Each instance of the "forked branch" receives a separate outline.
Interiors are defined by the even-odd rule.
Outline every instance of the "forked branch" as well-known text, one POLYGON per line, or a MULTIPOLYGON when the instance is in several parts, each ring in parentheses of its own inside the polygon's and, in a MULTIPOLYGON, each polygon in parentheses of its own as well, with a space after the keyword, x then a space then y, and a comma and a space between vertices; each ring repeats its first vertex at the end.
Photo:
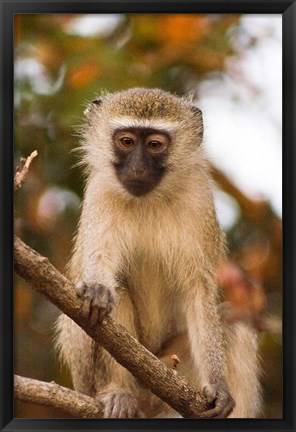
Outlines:
POLYGON ((74 285, 51 264, 48 259, 40 255, 24 243, 16 235, 14 245, 15 271, 30 284, 38 292, 43 294, 54 304, 71 318, 91 337, 108 351, 119 363, 125 367, 146 387, 186 418, 206 418, 209 407, 204 396, 189 386, 186 380, 178 376, 173 368, 169 368, 128 333, 126 329, 108 317, 104 321, 100 326, 90 327, 88 320, 82 318, 80 314, 80 300, 77 296, 74 285))

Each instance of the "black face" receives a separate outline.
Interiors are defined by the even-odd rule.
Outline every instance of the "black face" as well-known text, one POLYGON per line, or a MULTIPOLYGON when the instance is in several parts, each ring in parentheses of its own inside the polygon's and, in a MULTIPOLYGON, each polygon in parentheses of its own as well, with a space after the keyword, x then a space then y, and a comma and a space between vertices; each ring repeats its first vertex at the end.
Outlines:
POLYGON ((167 133, 155 129, 145 128, 129 128, 127 129, 119 129, 114 132, 113 138, 115 155, 117 160, 114 164, 117 177, 126 190, 135 196, 141 196, 146 194, 153 190, 160 181, 165 171, 165 163, 169 150, 170 138, 167 133))

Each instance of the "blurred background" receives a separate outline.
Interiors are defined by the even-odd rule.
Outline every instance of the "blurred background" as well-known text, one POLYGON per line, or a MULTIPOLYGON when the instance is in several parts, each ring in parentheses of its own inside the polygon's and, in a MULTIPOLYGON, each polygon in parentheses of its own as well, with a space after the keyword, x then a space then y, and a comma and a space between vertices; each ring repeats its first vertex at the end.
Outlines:
MULTIPOLYGON (((65 271, 79 215, 84 182, 81 170, 74 166, 77 161, 72 150, 79 144, 74 128, 81 123, 86 102, 106 91, 115 91, 137 86, 157 87, 182 95, 193 92, 198 105, 203 111, 205 127, 205 145, 211 157, 213 174, 216 181, 215 197, 219 220, 228 237, 229 263, 219 271, 220 283, 233 308, 230 320, 245 319, 255 326, 259 333, 263 373, 263 418, 282 418, 282 364, 281 325, 282 295, 282 93, 282 15, 199 15, 151 14, 114 15, 57 15, 15 15, 15 70, 14 155, 16 168, 20 159, 37 150, 39 155, 33 162, 23 187, 15 193, 15 231, 27 243, 49 259, 61 272, 65 271)), ((15 281, 15 338, 14 343, 15 373, 29 377, 71 386, 69 374, 59 363, 53 347, 53 326, 59 311, 16 276, 15 281)), ((66 417, 63 413, 45 407, 15 402, 15 417, 66 417)))

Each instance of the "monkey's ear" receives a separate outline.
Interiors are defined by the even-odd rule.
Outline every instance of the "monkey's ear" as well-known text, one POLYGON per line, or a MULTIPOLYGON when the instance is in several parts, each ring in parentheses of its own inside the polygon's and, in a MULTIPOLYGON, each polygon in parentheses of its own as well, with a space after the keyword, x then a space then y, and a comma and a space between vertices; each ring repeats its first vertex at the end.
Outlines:
POLYGON ((203 119, 202 112, 199 108, 194 105, 191 105, 191 110, 196 118, 199 125, 199 134, 201 142, 203 138, 203 134, 204 130, 203 125, 203 119))
POLYGON ((100 106, 102 102, 102 98, 97 98, 93 100, 87 107, 84 111, 85 112, 83 112, 86 117, 90 112, 92 110, 93 106, 100 106))
POLYGON ((93 100, 92 103, 93 104, 98 106, 101 105, 102 102, 102 98, 97 98, 93 100))
POLYGON ((199 108, 194 105, 191 105, 191 111, 195 114, 200 118, 202 119, 202 112, 199 108))

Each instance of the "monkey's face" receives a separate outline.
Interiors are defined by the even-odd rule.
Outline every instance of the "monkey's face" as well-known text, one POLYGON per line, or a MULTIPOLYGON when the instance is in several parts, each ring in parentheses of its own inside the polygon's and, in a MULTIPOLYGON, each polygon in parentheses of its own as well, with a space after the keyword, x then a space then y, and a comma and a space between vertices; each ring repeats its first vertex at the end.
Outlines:
POLYGON ((134 196, 138 197, 146 194, 152 191, 160 182, 165 172, 165 164, 168 156, 171 139, 168 133, 157 129, 140 127, 132 127, 125 129, 118 129, 114 131, 113 138, 113 146, 116 160, 113 164, 117 178, 127 191, 134 196))
POLYGON ((115 191, 124 197, 135 198, 154 195, 162 198, 170 196, 175 192, 176 188, 181 189, 185 178, 190 177, 191 170, 196 171, 203 160, 202 149, 199 148, 203 137, 203 124, 201 111, 189 101, 158 89, 148 89, 136 88, 112 94, 107 94, 100 98, 94 100, 85 111, 86 120, 81 130, 82 134, 82 147, 84 151, 83 163, 87 166, 87 171, 100 176, 100 183, 115 191))

